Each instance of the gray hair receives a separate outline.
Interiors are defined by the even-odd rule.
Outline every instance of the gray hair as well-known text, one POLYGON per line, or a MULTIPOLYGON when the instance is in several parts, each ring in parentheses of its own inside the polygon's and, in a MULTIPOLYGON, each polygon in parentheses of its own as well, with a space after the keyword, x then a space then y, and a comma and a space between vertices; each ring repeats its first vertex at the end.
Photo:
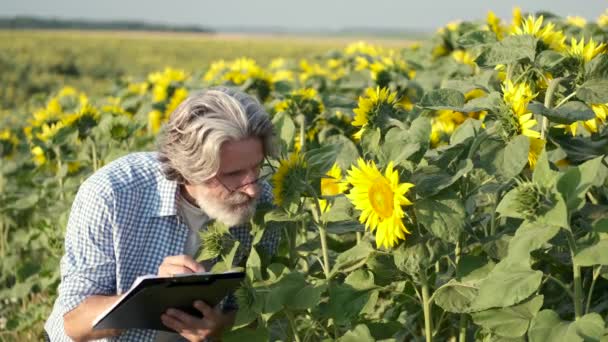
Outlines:
POLYGON ((197 184, 212 178, 220 168, 220 146, 227 141, 233 141, 256 137, 261 138, 265 156, 273 156, 275 152, 275 138, 273 125, 263 106, 253 97, 234 88, 219 87, 192 94, 175 109, 159 136, 158 145, 158 158, 161 164, 161 168, 166 178, 182 184, 197 184))

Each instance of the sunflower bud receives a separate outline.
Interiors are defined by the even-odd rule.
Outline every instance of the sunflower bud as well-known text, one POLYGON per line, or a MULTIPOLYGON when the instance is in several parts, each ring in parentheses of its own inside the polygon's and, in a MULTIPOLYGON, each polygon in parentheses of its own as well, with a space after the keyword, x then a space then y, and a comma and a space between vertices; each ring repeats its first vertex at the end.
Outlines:
POLYGON ((231 235, 227 226, 217 221, 213 222, 215 223, 210 224, 206 230, 200 232, 199 235, 201 242, 201 246, 198 254, 197 261, 208 260, 213 259, 230 252, 234 243, 234 239, 231 235))
POLYGON ((549 190, 541 187, 533 182, 522 182, 521 180, 516 188, 516 209, 523 214, 525 219, 530 220, 534 220, 537 216, 542 214, 552 207, 554 203, 553 197, 549 190))

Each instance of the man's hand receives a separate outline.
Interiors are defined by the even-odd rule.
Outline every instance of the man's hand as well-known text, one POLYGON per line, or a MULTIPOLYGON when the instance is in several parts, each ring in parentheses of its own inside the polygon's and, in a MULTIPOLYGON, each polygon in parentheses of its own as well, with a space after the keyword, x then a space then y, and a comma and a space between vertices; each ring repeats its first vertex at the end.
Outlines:
POLYGON ((191 257, 187 255, 178 255, 174 256, 169 256, 164 259, 162 263, 158 269, 158 276, 164 277, 168 277, 173 276, 179 274, 183 274, 199 272, 204 272, 205 270, 203 266, 197 262, 191 257))
POLYGON ((203 341, 208 338, 214 338, 221 337, 223 331, 234 323, 236 315, 236 311, 224 314, 218 304, 214 309, 201 301, 196 301, 193 306, 203 314, 202 318, 192 316, 180 310, 174 309, 169 309, 165 314, 161 315, 162 322, 168 327, 174 330, 189 341, 194 342, 203 341))

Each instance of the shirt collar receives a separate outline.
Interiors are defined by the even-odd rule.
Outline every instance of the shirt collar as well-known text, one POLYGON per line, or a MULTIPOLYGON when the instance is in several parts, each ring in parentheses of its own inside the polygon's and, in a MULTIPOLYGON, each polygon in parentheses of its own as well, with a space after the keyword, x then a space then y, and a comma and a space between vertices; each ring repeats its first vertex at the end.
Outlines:
POLYGON ((152 211, 155 216, 173 216, 177 215, 176 201, 178 188, 177 182, 166 179, 162 173, 158 176, 157 189, 156 193, 159 198, 155 202, 157 206, 156 210, 152 211))

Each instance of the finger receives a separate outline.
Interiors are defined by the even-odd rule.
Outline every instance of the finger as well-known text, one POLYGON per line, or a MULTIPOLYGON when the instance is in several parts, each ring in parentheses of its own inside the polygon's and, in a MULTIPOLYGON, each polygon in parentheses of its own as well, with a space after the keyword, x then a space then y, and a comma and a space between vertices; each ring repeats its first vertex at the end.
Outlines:
POLYGON ((183 266, 173 265, 162 265, 159 269, 159 276, 172 276, 180 274, 187 274, 192 273, 192 270, 183 266))
POLYGON ((201 272, 205 271, 204 267, 193 259, 193 258, 187 255, 178 255, 176 256, 172 256, 165 258, 165 262, 169 264, 177 265, 186 267, 192 270, 192 272, 201 272))
POLYGON ((213 308, 208 305, 204 302, 200 300, 198 300, 193 303, 193 306, 197 309, 202 313, 204 318, 213 319, 216 317, 216 312, 214 312, 213 308))
POLYGON ((182 322, 167 314, 162 314, 161 317, 161 322, 166 326, 170 328, 179 333, 185 330, 185 327, 182 322))
POLYGON ((180 321, 187 329, 202 328, 202 320, 196 317, 190 315, 180 310, 174 309, 168 309, 166 313, 168 315, 175 319, 180 321))

